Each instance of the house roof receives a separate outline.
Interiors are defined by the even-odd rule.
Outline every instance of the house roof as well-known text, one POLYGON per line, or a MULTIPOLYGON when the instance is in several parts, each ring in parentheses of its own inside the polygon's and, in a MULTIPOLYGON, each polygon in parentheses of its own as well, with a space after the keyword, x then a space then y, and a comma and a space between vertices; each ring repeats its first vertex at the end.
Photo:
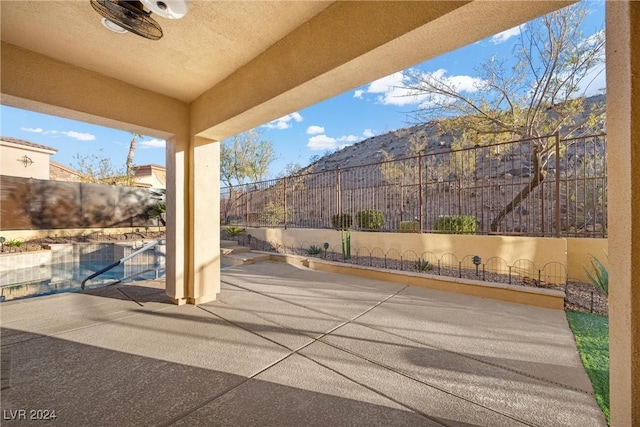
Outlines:
POLYGON ((42 150, 46 150, 55 152, 59 151, 57 149, 23 140, 11 137, 0 137, 0 141, 7 142, 13 144, 42 150))
POLYGON ((134 172, 135 170, 136 176, 145 175, 150 175, 152 174, 154 169, 158 170, 163 172, 167 170, 167 168, 163 166, 157 165, 154 163, 150 163, 152 164, 134 166, 133 168, 134 172))

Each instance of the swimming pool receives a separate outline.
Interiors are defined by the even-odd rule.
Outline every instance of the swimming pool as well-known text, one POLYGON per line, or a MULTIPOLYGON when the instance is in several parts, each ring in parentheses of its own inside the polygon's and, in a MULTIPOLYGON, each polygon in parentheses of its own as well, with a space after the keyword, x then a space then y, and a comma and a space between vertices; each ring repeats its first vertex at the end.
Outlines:
MULTIPOLYGON (((81 290, 81 282, 91 274, 111 264, 113 261, 82 261, 79 262, 55 263, 0 272, 0 302, 56 293, 76 291, 81 290)), ((164 277, 165 273, 164 265, 155 262, 144 264, 122 264, 87 282, 86 289, 90 289, 108 285, 118 281, 125 283, 134 281, 154 279, 164 277)))

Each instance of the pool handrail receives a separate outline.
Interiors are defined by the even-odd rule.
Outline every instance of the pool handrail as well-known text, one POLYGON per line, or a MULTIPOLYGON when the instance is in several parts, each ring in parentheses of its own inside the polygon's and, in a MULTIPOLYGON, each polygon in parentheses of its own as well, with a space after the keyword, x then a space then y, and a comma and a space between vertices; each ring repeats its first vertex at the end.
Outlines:
POLYGON ((99 270, 85 278, 81 283, 81 289, 84 290, 86 282, 112 269, 145 251, 155 246, 160 243, 164 239, 159 239, 151 242, 127 256, 99 270))

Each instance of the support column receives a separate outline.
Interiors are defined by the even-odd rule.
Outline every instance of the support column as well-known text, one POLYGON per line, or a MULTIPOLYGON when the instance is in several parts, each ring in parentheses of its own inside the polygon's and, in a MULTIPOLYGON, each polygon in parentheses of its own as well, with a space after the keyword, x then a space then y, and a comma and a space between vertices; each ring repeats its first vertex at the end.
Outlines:
POLYGON ((609 301, 610 353, 611 426, 640 426, 640 2, 630 1, 612 1, 606 3, 607 108, 608 160, 609 182, 608 193, 609 229, 608 238, 610 265, 609 273, 610 281, 609 301))
POLYGON ((190 276, 188 281, 186 302, 190 304, 199 304, 214 300, 220 291, 220 142, 198 137, 193 137, 190 153, 190 178, 189 187, 190 191, 189 252, 189 268, 190 276))
POLYGON ((167 204, 166 221, 167 252, 166 257, 166 293, 177 305, 186 304, 186 291, 188 279, 188 267, 187 263, 188 257, 188 240, 184 237, 188 236, 189 204, 187 187, 189 141, 187 137, 173 137, 167 141, 166 155, 167 177, 166 200, 167 204))
POLYGON ((220 291, 220 177, 220 144, 215 141, 198 137, 187 138, 175 137, 167 141, 167 269, 166 292, 176 304, 199 304, 214 300, 220 291))

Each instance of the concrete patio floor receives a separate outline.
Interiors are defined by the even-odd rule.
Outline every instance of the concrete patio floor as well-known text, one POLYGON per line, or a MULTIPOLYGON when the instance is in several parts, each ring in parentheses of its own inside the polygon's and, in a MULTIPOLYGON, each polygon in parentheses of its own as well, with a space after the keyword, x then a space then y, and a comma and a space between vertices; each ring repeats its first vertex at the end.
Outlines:
POLYGON ((144 425, 271 426, 413 425, 504 426, 607 426, 595 401, 563 312, 315 271, 282 263, 269 262, 223 269, 223 287, 218 301, 197 306, 171 306, 164 297, 162 280, 7 302, 0 306, 2 322, 2 425, 43 425, 29 417, 45 415, 30 410, 55 410, 55 425, 126 426, 144 425))

